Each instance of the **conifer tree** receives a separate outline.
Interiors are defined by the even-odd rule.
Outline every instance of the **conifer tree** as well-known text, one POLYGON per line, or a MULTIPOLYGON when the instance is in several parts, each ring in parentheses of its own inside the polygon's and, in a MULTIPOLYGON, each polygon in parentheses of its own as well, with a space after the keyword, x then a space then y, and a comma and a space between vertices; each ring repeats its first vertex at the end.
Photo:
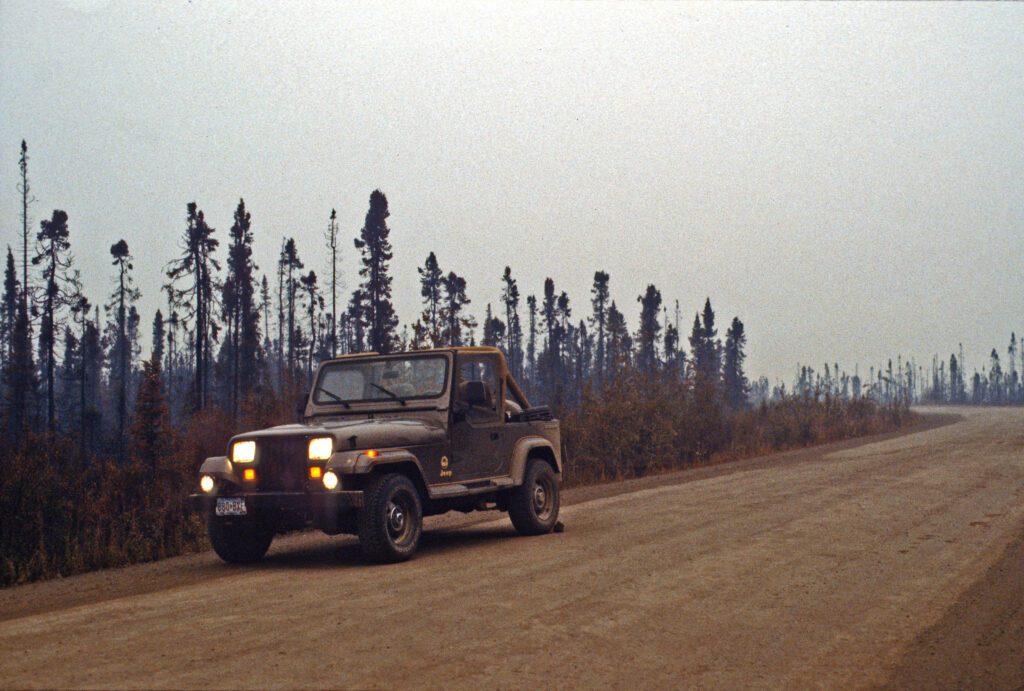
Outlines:
POLYGON ((220 242, 213 237, 214 229, 206 223, 204 215, 194 201, 187 205, 187 224, 183 242, 183 255, 170 265, 166 274, 173 289, 174 305, 185 307, 184 319, 193 321, 193 339, 192 348, 194 360, 193 406, 196 411, 204 409, 208 404, 209 366, 212 349, 212 342, 216 337, 216 326, 213 321, 213 273, 221 267, 213 255, 220 242), (184 288, 176 287, 182 280, 187 282, 184 288))
POLYGON ((442 315, 444 322, 443 342, 451 346, 464 346, 464 329, 473 329, 476 325, 472 318, 464 314, 465 306, 471 302, 466 293, 466 280, 453 272, 449 272, 443 282, 444 294, 444 306, 442 315))
POLYGON ((295 373, 296 365, 296 343, 295 339, 296 329, 296 303, 299 287, 299 280, 296 272, 305 267, 299 258, 294 238, 288 238, 284 244, 279 262, 279 266, 283 272, 286 301, 287 337, 287 370, 291 376, 295 373))
MULTIPOLYGON (((32 312, 32 289, 28 277, 29 251, 30 238, 29 207, 35 200, 31 195, 31 190, 27 172, 28 163, 27 146, 25 140, 21 141, 21 154, 19 161, 20 180, 18 184, 18 190, 21 195, 22 215, 22 279, 21 306, 31 329, 31 323, 28 319, 32 312)), ((28 335, 28 348, 31 355, 31 334, 29 330, 28 335)))
POLYGON ((2 301, 0 305, 0 346, 0 362, 2 366, 0 370, 5 371, 12 358, 13 336, 18 311, 19 285, 12 251, 9 245, 7 251, 7 258, 4 279, 4 289, 2 301))
POLYGON ((502 299, 505 309, 505 329, 506 333, 504 346, 508 357, 509 368, 515 378, 522 378, 522 332, 518 310, 520 295, 516 280, 512 278, 510 267, 506 266, 502 278, 503 284, 502 299))
POLYGON ((324 308, 324 302, 319 293, 317 282, 317 275, 313 270, 306 275, 301 277, 300 282, 305 298, 309 330, 309 342, 306 366, 307 384, 312 384, 312 369, 317 339, 317 310, 324 308))
POLYGON ((597 381, 599 388, 603 383, 606 366, 606 336, 608 303, 610 296, 609 283, 610 279, 609 274, 603 271, 596 271, 593 278, 593 285, 591 290, 592 298, 593 315, 590 322, 596 331, 596 351, 595 356, 597 381))
POLYGON ((366 322, 364 313, 365 303, 365 295, 361 289, 356 289, 353 293, 350 299, 347 310, 347 326, 351 333, 351 343, 349 347, 349 352, 363 352, 366 350, 365 327, 366 322))
POLYGON ((42 221, 40 230, 37 235, 38 253, 33 259, 33 264, 42 265, 44 284, 39 342, 40 356, 46 390, 47 418, 47 430, 56 431, 56 408, 55 379, 56 363, 55 352, 57 329, 60 325, 59 309, 72 300, 64 285, 69 279, 65 273, 70 266, 71 260, 68 255, 69 245, 68 215, 63 210, 54 210, 51 219, 42 221))
POLYGON ((116 390, 116 410, 117 416, 116 447, 119 459, 123 460, 127 415, 128 390, 132 350, 130 314, 134 301, 139 298, 139 291, 134 287, 131 272, 133 268, 132 259, 127 242, 123 239, 111 246, 112 265, 116 267, 116 285, 106 308, 114 312, 114 321, 111 325, 112 343, 111 353, 112 361, 112 381, 116 390))
POLYGON ((229 412, 232 418, 237 416, 240 402, 253 387, 257 379, 257 363, 259 352, 259 313, 255 297, 255 266, 252 260, 252 247, 251 216, 241 198, 234 214, 234 221, 229 233, 230 240, 227 262, 227 276, 222 287, 222 303, 227 332, 225 342, 227 350, 229 406, 229 412))
POLYGON ((158 308, 154 316, 152 327, 152 339, 151 337, 152 351, 151 356, 157 363, 162 363, 164 354, 165 324, 161 310, 158 308))
POLYGON ((537 350, 536 346, 537 324, 537 301, 535 295, 530 295, 527 299, 528 318, 529 330, 527 341, 527 349, 526 358, 528 374, 528 379, 531 386, 536 386, 537 368, 537 350))
POLYGON ((259 312, 262 313, 264 322, 263 334, 264 340, 264 351, 268 358, 271 354, 271 334, 269 321, 271 310, 271 299, 269 285, 266 274, 263 274, 261 282, 261 302, 259 312))
POLYGON ((727 332, 724 355, 723 378, 726 400, 733 409, 740 408, 746 405, 748 385, 743 368, 743 362, 745 358, 745 350, 746 338, 744 324, 735 316, 727 332))
POLYGON ((393 256, 389 237, 390 231, 386 222, 389 215, 387 197, 379 190, 375 190, 370 194, 369 207, 361 234, 354 242, 356 248, 360 250, 362 267, 360 273, 364 280, 361 287, 365 295, 364 314, 367 330, 368 343, 370 350, 382 353, 392 352, 397 344, 397 330, 398 320, 391 301, 392 279, 389 273, 389 263, 393 256))
POLYGON ((624 315, 618 310, 614 299, 608 310, 607 331, 607 361, 605 370, 609 378, 614 378, 620 369, 630 364, 632 349, 632 340, 629 334, 624 315))
POLYGON ((950 403, 956 402, 957 394, 957 388, 956 381, 958 373, 958 363, 955 355, 951 355, 949 363, 949 379, 950 377, 948 399, 950 403))
POLYGON ((484 322, 482 345, 486 346, 499 347, 503 346, 506 332, 506 325, 501 319, 493 316, 490 302, 486 308, 486 314, 484 322))
POLYGON ((338 337, 337 322, 337 282, 338 244, 338 226, 336 218, 336 211, 332 208, 325 238, 331 257, 331 309, 329 323, 329 331, 328 335, 331 357, 336 357, 338 353, 337 342, 338 337))
POLYGON ((417 269, 420 279, 420 292, 424 307, 421 319, 427 342, 432 347, 439 347, 442 343, 442 332, 443 328, 441 316, 443 305, 444 276, 434 252, 430 252, 425 261, 424 266, 417 269))
POLYGON ((648 285, 644 294, 637 297, 637 301, 641 304, 640 326, 637 335, 637 363, 640 369, 649 374, 655 371, 658 365, 657 346, 660 337, 661 329, 659 318, 662 302, 661 294, 654 285, 648 285))
POLYGON ((286 249, 287 239, 282 239, 281 249, 277 265, 277 299, 278 303, 277 322, 277 339, 276 346, 278 377, 278 391, 283 393, 284 387, 285 357, 285 326, 286 322, 285 315, 286 308, 285 293, 285 277, 287 261, 286 249))
POLYGON ((169 416, 162 390, 161 371, 160 362, 154 357, 143 362, 142 380, 136 400, 133 423, 130 432, 130 451, 134 462, 144 466, 147 471, 142 477, 151 478, 154 471, 161 460, 166 457, 170 449, 169 445, 172 437, 169 427, 169 416))
POLYGON ((989 386, 988 385, 989 397, 989 401, 998 404, 1002 404, 1004 397, 1004 390, 1003 373, 999 355, 997 350, 993 348, 990 355, 989 386))
POLYGON ((1008 372, 1007 373, 1007 398, 1009 402, 1016 402, 1018 398, 1018 388, 1019 380, 1016 366, 1017 362, 1016 358, 1017 354, 1018 344, 1015 332, 1011 332, 1011 339, 1007 351, 1008 372))
POLYGON ((694 361, 694 367, 695 375, 713 384, 718 382, 721 372, 721 345, 717 338, 717 331, 714 324, 715 316, 708 298, 703 311, 703 323, 701 323, 701 315, 696 315, 690 340, 691 351, 694 361))
POLYGON ((17 441, 29 425, 29 406, 35 387, 35 368, 33 360, 31 331, 32 289, 28 279, 29 207, 33 200, 30 195, 30 187, 27 174, 27 146, 24 139, 21 144, 21 155, 19 160, 20 180, 17 190, 21 193, 22 211, 22 279, 18 299, 18 307, 10 337, 10 354, 5 373, 7 386, 8 436, 13 441, 17 441))
MULTIPOLYGON (((558 338, 557 299, 553 279, 547 277, 544 283, 544 291, 541 312, 544 322, 546 334, 544 354, 542 360, 542 369, 545 373, 545 379, 550 379, 553 373, 560 350, 558 338)), ((547 381, 549 387, 551 382, 547 381)))
POLYGON ((681 369, 680 364, 684 359, 679 345, 680 339, 678 330, 675 325, 668 320, 666 312, 665 324, 664 345, 665 366, 672 371, 678 374, 681 369))

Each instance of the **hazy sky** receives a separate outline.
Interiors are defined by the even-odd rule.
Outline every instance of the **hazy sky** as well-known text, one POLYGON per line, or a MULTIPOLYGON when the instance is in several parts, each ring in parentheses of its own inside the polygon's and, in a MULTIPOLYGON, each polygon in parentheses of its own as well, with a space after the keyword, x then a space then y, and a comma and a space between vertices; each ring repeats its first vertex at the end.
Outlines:
POLYGON ((354 238, 363 222, 371 189, 381 188, 390 199, 395 300, 404 324, 419 313, 417 265, 434 249, 443 268, 466 276, 475 316, 499 298, 501 270, 509 263, 524 295, 541 292, 546 275, 571 294, 574 318, 589 315, 590 283, 597 268, 610 272, 613 296, 636 329, 639 293, 652 281, 670 306, 679 299, 684 333, 709 295, 723 330, 735 314, 748 326, 749 374, 791 379, 797 362, 867 367, 892 354, 946 357, 962 340, 972 369, 994 345, 1005 351, 1010 330, 1024 330, 1024 7, 1018 4, 404 4, 0 2, 0 239, 14 245, 20 232, 17 161, 21 138, 29 143, 33 228, 56 207, 69 213, 72 245, 94 303, 111 288, 110 244, 124 236, 133 251, 145 323, 162 303, 163 268, 179 251, 187 201, 196 201, 223 240, 240 196, 252 212, 259 268, 271 275, 282 236, 295 236, 308 268, 327 269, 321 235, 333 206, 343 227, 345 287, 357 285, 354 238))

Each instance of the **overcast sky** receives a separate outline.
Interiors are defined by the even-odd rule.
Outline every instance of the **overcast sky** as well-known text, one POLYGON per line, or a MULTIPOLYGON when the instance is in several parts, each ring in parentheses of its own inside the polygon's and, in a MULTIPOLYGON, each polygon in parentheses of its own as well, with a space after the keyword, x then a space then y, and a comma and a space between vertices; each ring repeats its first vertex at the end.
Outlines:
POLYGON ((653 282, 671 307, 679 299, 684 333, 709 295, 722 328, 737 314, 749 330, 748 373, 792 380, 797 362, 866 368, 894 354, 947 357, 962 340, 973 369, 994 345, 1004 353, 1011 330, 1024 330, 1024 7, 1018 4, 401 4, 24 2, 0 0, 0 238, 15 246, 20 230, 17 159, 22 138, 29 144, 33 228, 56 207, 69 213, 72 245, 93 303, 111 289, 110 245, 123 236, 133 252, 145 323, 162 303, 163 268, 179 251, 187 203, 195 200, 224 241, 239 196, 252 212, 258 265, 271 275, 282 236, 296 237, 303 260, 322 275, 327 266, 321 239, 331 208, 337 208, 343 235, 346 293, 357 285, 354 237, 363 223, 370 191, 380 187, 390 199, 395 301, 403 324, 419 314, 418 267, 433 249, 443 268, 466 276, 475 316, 499 298, 501 270, 510 264, 524 295, 541 292, 546 275, 571 295, 574 318, 587 316, 594 270, 609 271, 613 296, 636 329, 639 294, 653 282))

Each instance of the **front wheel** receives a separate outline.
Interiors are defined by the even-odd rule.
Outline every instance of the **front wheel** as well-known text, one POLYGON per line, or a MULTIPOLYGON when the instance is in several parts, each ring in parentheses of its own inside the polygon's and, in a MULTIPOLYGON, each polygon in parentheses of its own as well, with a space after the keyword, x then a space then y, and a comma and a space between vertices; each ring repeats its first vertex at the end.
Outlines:
POLYGON ((359 511, 358 527, 360 546, 369 559, 379 562, 397 562, 409 559, 416 550, 422 530, 422 506, 418 491, 410 479, 402 474, 385 474, 373 478, 364 492, 364 507, 359 511))
POLYGON ((215 552, 224 562, 243 564, 259 561, 267 552, 274 536, 274 531, 254 518, 235 518, 227 520, 211 516, 208 521, 208 533, 215 552))
POLYGON ((543 460, 533 459, 527 469, 522 484, 511 491, 508 510, 510 518, 516 530, 522 535, 537 535, 551 532, 557 522, 560 504, 559 486, 555 475, 550 465, 543 460))

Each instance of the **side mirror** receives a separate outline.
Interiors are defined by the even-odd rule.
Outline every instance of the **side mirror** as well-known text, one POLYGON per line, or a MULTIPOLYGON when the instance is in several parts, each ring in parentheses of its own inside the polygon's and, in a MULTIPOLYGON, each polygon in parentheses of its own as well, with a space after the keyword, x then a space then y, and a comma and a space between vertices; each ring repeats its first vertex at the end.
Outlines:
POLYGON ((301 395, 296 401, 296 415, 300 418, 304 417, 305 411, 309 396, 308 392, 301 395))

